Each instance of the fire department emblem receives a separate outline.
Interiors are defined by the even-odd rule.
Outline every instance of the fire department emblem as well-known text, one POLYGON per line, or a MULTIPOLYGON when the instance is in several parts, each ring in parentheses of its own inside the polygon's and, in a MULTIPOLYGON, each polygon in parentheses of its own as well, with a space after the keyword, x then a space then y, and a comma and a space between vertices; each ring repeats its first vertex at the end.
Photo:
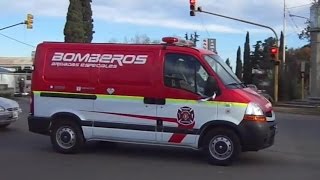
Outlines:
POLYGON ((192 108, 188 107, 183 107, 179 109, 177 113, 177 122, 182 125, 190 125, 194 123, 194 112, 192 108))

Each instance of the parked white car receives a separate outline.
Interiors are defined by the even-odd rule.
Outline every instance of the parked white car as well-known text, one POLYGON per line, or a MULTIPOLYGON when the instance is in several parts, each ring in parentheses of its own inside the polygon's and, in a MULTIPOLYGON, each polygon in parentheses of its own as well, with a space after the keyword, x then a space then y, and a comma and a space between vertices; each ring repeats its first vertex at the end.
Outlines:
POLYGON ((0 98, 0 128, 4 128, 6 127, 17 120, 19 116, 19 112, 20 114, 22 112, 20 106, 19 108, 19 104, 16 101, 9 99, 1 97, 0 98))

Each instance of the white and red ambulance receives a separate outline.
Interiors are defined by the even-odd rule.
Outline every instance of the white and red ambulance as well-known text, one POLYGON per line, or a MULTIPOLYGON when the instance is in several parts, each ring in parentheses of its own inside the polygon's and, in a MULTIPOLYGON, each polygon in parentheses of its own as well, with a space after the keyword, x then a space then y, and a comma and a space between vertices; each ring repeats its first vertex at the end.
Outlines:
POLYGON ((197 49, 174 37, 165 37, 162 44, 112 44, 94 43, 90 44, 74 43, 46 42, 39 44, 36 50, 32 80, 31 110, 28 122, 30 132, 49 135, 54 149, 62 153, 76 153, 87 141, 105 141, 157 145, 174 146, 204 150, 211 164, 226 165, 231 164, 242 151, 257 151, 271 146, 274 142, 276 127, 275 115, 270 102, 263 97, 244 85, 218 55, 210 51, 197 49))

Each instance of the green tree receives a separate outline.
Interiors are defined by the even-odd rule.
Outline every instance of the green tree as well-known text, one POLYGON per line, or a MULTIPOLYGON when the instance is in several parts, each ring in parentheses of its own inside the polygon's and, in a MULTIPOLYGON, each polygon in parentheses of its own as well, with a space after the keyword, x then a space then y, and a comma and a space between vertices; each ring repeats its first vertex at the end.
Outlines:
POLYGON ((298 35, 299 39, 303 40, 305 39, 309 41, 309 42, 311 41, 310 28, 310 23, 311 22, 307 21, 304 23, 307 25, 298 35))
POLYGON ((244 46, 244 58, 243 71, 244 69, 243 74, 243 79, 244 83, 249 84, 253 83, 252 82, 252 66, 250 54, 250 47, 249 32, 247 32, 246 39, 244 46))
POLYGON ((83 23, 83 15, 81 1, 79 0, 70 0, 70 3, 68 8, 68 12, 67 14, 65 28, 64 27, 65 42, 80 42, 80 43, 85 41, 85 33, 83 23))
POLYGON ((241 53, 241 49, 239 45, 237 52, 237 56, 236 60, 237 58, 236 65, 236 75, 241 81, 242 79, 242 68, 241 53))
POLYGON ((83 22, 84 36, 84 42, 89 43, 92 41, 93 37, 93 32, 94 34, 93 28, 93 24, 92 13, 91 4, 92 0, 81 0, 82 8, 83 18, 83 22))
POLYGON ((232 69, 229 58, 227 58, 225 62, 230 68, 232 71, 232 69))

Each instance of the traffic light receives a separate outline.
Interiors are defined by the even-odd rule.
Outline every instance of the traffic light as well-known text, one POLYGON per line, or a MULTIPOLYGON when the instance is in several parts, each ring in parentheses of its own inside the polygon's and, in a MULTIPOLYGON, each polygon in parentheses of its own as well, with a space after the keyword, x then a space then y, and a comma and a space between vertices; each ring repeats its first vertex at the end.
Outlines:
POLYGON ((208 39, 207 38, 203 40, 203 49, 208 49, 208 39))
POLYGON ((190 0, 190 16, 195 16, 196 4, 196 0, 190 0))
POLYGON ((33 18, 34 18, 32 14, 27 14, 27 20, 25 22, 26 26, 27 24, 27 29, 32 29, 33 27, 33 18))
POLYGON ((277 46, 272 46, 270 49, 270 53, 271 59, 274 63, 279 64, 280 63, 279 58, 279 50, 277 46))

